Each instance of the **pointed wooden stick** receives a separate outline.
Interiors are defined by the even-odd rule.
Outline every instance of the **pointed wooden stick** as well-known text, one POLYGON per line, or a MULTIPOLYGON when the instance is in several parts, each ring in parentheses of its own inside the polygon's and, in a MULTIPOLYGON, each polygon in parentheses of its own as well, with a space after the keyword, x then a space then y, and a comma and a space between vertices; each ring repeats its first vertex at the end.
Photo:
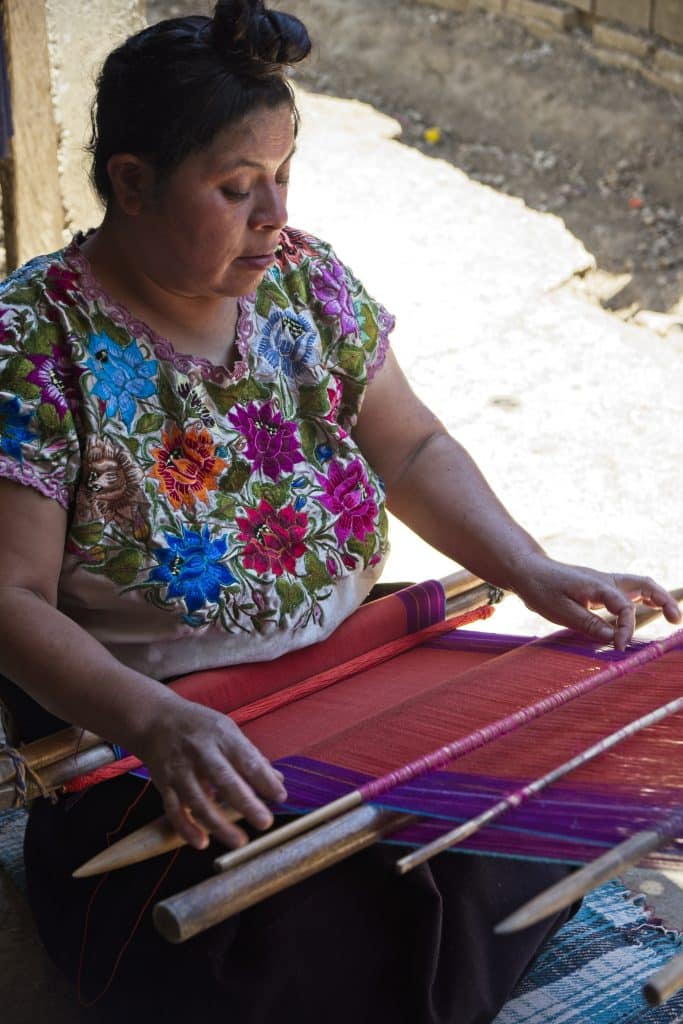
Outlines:
MULTIPOLYGON (((177 833, 164 816, 126 836, 101 852, 73 872, 73 878, 82 878, 105 873, 115 867, 132 865, 176 849, 186 844, 186 840, 177 833)), ((228 823, 232 823, 241 819, 242 814, 229 807, 220 806, 220 810, 228 823)))
POLYGON ((558 780, 627 739, 662 720, 683 710, 683 697, 679 697, 632 721, 532 782, 514 791, 487 810, 440 837, 400 859, 396 864, 398 874, 404 874, 437 854, 458 844, 477 832, 509 810, 519 806, 558 780))
POLYGON ((667 1000, 683 987, 683 952, 675 957, 648 980, 643 989, 643 993, 648 1003, 653 1006, 659 1006, 667 1000))
POLYGON ((636 834, 561 881, 539 894, 495 927, 496 934, 507 934, 521 930, 571 905, 589 892, 620 874, 629 867, 638 863, 648 854, 672 842, 683 828, 683 813, 679 812, 662 822, 657 829, 646 830, 636 834))

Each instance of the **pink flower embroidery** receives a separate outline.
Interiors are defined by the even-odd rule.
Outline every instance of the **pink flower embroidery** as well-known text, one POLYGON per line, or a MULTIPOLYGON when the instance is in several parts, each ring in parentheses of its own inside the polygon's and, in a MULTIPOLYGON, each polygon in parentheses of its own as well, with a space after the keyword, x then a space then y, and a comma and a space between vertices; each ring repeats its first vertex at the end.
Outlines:
POLYGON ((242 558, 245 568, 255 569, 260 575, 271 571, 276 576, 281 576, 284 571, 294 574, 296 569, 296 562, 307 550, 304 540, 309 517, 304 513, 298 512, 291 505, 275 510, 266 500, 261 500, 257 508, 246 508, 246 517, 236 516, 236 522, 239 528, 239 540, 246 543, 242 558))
POLYGON ((338 517, 334 527, 339 544, 344 544, 352 534, 356 539, 362 540, 374 530, 378 515, 378 507, 376 502, 374 489, 370 484, 360 459, 356 458, 346 466, 334 459, 330 462, 328 476, 316 473, 316 477, 324 492, 321 502, 326 509, 338 517))

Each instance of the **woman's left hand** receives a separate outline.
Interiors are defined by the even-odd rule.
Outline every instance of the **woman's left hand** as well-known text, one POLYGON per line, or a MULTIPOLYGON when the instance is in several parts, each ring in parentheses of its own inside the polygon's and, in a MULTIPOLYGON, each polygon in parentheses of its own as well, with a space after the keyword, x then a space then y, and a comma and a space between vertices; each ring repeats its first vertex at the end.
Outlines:
POLYGON ((519 564, 511 587, 525 603, 528 608, 561 625, 584 633, 596 640, 607 643, 612 642, 617 649, 624 650, 634 632, 635 612, 634 602, 641 602, 651 607, 660 608, 668 621, 674 624, 681 621, 681 614, 676 601, 664 588, 648 577, 623 574, 610 574, 583 567, 556 562, 540 552, 531 552, 519 564), (611 625, 590 610, 604 607, 617 618, 615 624, 611 625))

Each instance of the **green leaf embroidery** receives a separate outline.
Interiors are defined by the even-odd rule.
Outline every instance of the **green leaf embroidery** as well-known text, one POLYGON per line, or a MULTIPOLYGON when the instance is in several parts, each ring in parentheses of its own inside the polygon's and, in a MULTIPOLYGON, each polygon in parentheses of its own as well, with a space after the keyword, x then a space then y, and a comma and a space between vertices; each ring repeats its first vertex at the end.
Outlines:
POLYGON ((299 407, 301 415, 309 417, 324 416, 330 411, 330 405, 326 385, 328 377, 324 382, 314 387, 300 386, 299 393, 299 407))
POLYGON ((139 441, 133 437, 124 436, 120 438, 123 443, 130 451, 133 456, 137 455, 140 445, 139 441))
POLYGON ((239 493, 251 474, 251 465, 244 460, 236 459, 233 463, 228 471, 222 474, 219 481, 219 488, 224 493, 239 493))
POLYGON ((303 450, 309 462, 312 463, 316 462, 315 451, 318 441, 319 434, 315 424, 309 420, 302 420, 299 424, 299 432, 302 442, 303 450))
POLYGON ((237 502, 232 498, 225 494, 218 494, 215 503, 215 510, 217 515, 226 522, 234 522, 237 508, 237 502))
POLYGON ((125 549, 108 561, 105 567, 105 573, 116 585, 125 586, 131 584, 135 579, 142 563, 142 555, 140 551, 133 549, 125 549))
POLYGON ((276 581, 275 588, 281 603, 281 618, 293 612, 305 599, 305 592, 299 584, 285 580, 280 577, 276 581))
POLYGON ((152 413, 144 413, 137 421, 134 427, 135 432, 144 434, 159 430, 165 420, 164 414, 152 413))
POLYGON ((158 393, 160 405, 172 420, 180 425, 183 423, 184 404, 168 380, 163 370, 159 376, 159 389, 158 393))
POLYGON ((363 378, 365 370, 365 356, 363 350, 353 345, 343 343, 339 349, 339 361, 342 368, 351 376, 357 378, 363 378))
POLYGON ((304 561, 306 573, 306 587, 309 592, 318 590, 330 584, 332 578, 329 573, 326 566, 314 553, 309 551, 305 555, 304 561))
POLYGON ((375 533, 369 533, 363 542, 352 536, 347 542, 347 547, 349 551, 362 557, 363 561, 364 567, 368 566, 370 559, 375 554, 376 540, 375 533))
POLYGON ((104 526, 104 522, 91 522, 77 525, 72 528, 71 535, 76 544, 83 548, 88 548, 99 543, 103 537, 104 526))
POLYGON ((291 495, 290 487, 293 476, 291 475, 276 484, 257 482, 253 485, 253 493, 257 498, 266 500, 274 509, 282 507, 288 500, 291 495))
POLYGON ((246 404, 252 400, 265 399, 270 396, 270 391, 249 377, 242 379, 232 386, 225 388, 208 381, 205 384, 206 392, 214 404, 218 413, 225 416, 235 404, 246 404))

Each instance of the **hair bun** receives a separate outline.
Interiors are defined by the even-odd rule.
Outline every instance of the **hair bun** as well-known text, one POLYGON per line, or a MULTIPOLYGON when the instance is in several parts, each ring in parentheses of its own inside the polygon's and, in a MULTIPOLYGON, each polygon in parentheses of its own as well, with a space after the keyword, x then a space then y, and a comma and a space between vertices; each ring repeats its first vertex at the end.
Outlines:
POLYGON ((312 46, 306 28, 298 18, 281 12, 266 10, 263 0, 218 0, 214 11, 211 34, 213 44, 218 53, 239 73, 259 77, 280 72, 284 66, 299 62, 307 56, 312 46))

